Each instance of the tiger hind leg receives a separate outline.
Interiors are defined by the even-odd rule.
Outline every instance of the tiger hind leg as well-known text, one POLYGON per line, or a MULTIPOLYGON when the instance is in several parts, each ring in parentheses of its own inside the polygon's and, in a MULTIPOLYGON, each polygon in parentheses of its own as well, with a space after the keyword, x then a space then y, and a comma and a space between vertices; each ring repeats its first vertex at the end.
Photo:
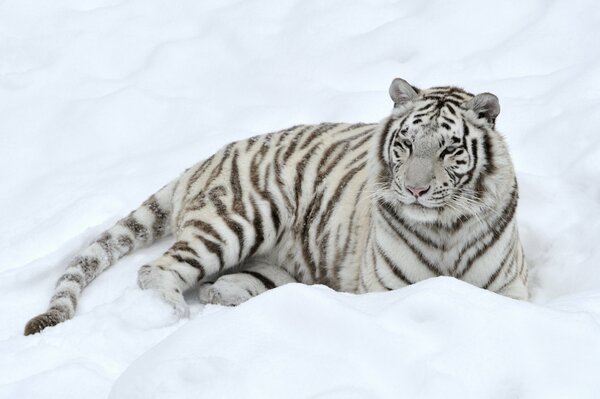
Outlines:
POLYGON ((266 262, 262 260, 250 259, 243 264, 242 271, 231 274, 222 275, 213 283, 208 283, 202 284, 199 288, 199 298, 201 303, 208 304, 216 304, 228 306, 236 306, 270 289, 278 287, 285 284, 297 282, 287 271, 280 267, 266 262))

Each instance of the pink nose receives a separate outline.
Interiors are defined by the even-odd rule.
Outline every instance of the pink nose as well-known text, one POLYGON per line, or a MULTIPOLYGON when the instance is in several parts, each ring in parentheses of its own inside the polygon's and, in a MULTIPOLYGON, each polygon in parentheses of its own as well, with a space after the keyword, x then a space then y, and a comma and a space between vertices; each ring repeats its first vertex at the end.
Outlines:
POLYGON ((430 187, 431 186, 423 187, 416 187, 406 186, 407 190, 409 190, 415 197, 419 197, 429 191, 430 187))

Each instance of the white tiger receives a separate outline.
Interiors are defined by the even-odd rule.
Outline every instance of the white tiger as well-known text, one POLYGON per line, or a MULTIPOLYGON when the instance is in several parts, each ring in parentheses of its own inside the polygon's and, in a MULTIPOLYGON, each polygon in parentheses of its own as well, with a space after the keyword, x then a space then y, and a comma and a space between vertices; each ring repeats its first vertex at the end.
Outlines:
POLYGON ((527 268, 514 217, 518 199, 517 182, 505 142, 495 130, 495 121, 500 109, 497 97, 486 92, 475 96, 457 87, 437 87, 421 91, 401 79, 394 79, 389 91, 395 105, 391 114, 378 124, 325 123, 317 125, 303 125, 229 144, 208 159, 195 165, 144 202, 141 206, 102 235, 71 261, 58 281, 48 311, 30 320, 25 329, 26 336, 73 317, 82 289, 119 258, 170 233, 176 237, 175 243, 162 257, 141 268, 137 277, 140 288, 156 290, 182 316, 189 315, 183 292, 199 284, 200 301, 234 306, 264 291, 294 281, 310 284, 325 284, 337 290, 358 293, 396 289, 434 276, 452 276, 489 290, 515 298, 527 299, 527 268))

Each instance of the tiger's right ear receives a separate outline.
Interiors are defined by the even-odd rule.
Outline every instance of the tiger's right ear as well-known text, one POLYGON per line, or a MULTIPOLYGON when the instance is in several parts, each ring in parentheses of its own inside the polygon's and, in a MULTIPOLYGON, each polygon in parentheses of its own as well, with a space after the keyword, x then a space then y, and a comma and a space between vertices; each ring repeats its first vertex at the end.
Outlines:
POLYGON ((406 80, 399 78, 395 78, 392 82, 389 89, 389 93, 391 98, 394 102, 394 106, 397 107, 405 103, 416 99, 418 95, 419 89, 410 85, 406 80))

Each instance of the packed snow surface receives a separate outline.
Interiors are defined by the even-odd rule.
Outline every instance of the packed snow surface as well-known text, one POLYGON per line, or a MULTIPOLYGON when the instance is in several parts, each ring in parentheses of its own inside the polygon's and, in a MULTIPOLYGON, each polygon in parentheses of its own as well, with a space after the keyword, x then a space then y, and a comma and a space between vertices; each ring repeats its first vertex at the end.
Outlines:
POLYGON ((0 2, 0 188, 0 398, 186 398, 190 397, 277 398, 597 398, 600 391, 600 76, 600 8, 596 1, 434 1, 180 0, 7 0, 0 2), (136 269, 169 247, 169 239, 127 257, 87 287, 75 319, 28 338, 21 335, 27 319, 45 310, 57 277, 74 254, 180 172, 230 141, 300 123, 378 121, 392 109, 386 88, 394 77, 402 77, 417 86, 457 85, 473 92, 489 91, 499 96, 502 109, 497 126, 510 145, 521 188, 519 227, 531 270, 531 302, 517 302, 448 278, 432 279, 395 292, 353 296, 318 286, 289 285, 264 294, 236 308, 201 305, 191 295, 192 319, 178 321, 157 297, 136 287, 136 269))

